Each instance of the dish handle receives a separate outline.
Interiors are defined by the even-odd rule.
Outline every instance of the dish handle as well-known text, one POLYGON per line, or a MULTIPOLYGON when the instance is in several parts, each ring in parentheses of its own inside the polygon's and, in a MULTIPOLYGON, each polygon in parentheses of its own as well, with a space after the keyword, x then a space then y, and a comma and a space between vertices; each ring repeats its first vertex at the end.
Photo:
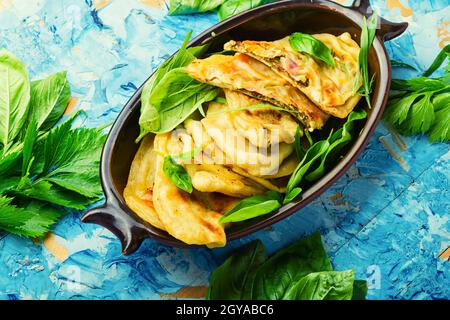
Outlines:
MULTIPOLYGON (((409 24, 405 22, 401 23, 395 23, 387 20, 383 18, 380 18, 380 28, 378 34, 384 41, 388 41, 393 39, 399 36, 406 31, 407 28, 409 24)), ((373 10, 370 4, 370 0, 355 0, 352 5, 351 8, 357 11, 363 15, 367 17, 373 14, 373 10)))
POLYGON ((121 210, 118 209, 118 205, 107 201, 105 205, 92 209, 87 212, 80 218, 83 223, 88 223, 97 224, 104 227, 113 233, 120 241, 122 245, 122 251, 124 255, 129 255, 138 250, 146 236, 145 227, 136 222, 131 216, 116 213, 121 210))

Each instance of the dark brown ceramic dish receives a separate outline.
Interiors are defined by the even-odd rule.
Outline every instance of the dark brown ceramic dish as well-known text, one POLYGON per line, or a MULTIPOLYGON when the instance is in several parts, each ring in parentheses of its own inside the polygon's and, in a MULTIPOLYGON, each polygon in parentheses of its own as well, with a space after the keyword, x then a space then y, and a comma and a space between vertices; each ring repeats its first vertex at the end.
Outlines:
MULTIPOLYGON (((368 0, 355 1, 353 7, 346 7, 327 1, 320 0, 312 1, 290 0, 277 2, 257 8, 234 17, 217 25, 206 31, 190 42, 189 47, 211 42, 210 52, 220 51, 227 40, 275 40, 295 32, 340 34, 347 31, 359 42, 363 16, 372 14, 368 0)), ((138 120, 140 111, 140 97, 142 89, 141 87, 126 105, 115 122, 104 147, 101 164, 101 175, 103 188, 106 196, 106 202, 104 206, 91 210, 83 216, 82 221, 101 225, 112 231, 122 242, 124 254, 130 254, 137 250, 145 238, 152 238, 173 246, 188 246, 164 232, 151 226, 139 218, 127 207, 122 196, 127 180, 131 163, 138 147, 134 142, 139 132, 138 120)), ((366 146, 382 114, 387 101, 391 78, 390 62, 382 41, 393 39, 403 33, 407 27, 406 23, 397 24, 382 20, 369 56, 370 71, 377 74, 372 97, 372 108, 368 110, 369 116, 359 137, 343 158, 320 180, 305 191, 301 199, 283 207, 275 213, 227 228, 227 240, 231 241, 243 237, 283 219, 296 212, 322 193, 349 169, 366 146)))

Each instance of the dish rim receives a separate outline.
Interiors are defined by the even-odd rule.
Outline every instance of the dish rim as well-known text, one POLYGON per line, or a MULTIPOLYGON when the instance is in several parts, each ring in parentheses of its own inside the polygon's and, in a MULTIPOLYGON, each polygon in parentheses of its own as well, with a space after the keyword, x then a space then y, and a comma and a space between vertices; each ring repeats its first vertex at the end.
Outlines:
MULTIPOLYGON (((124 255, 134 252, 145 238, 152 238, 170 246, 191 248, 204 246, 187 244, 169 235, 164 231, 154 228, 137 216, 121 199, 120 191, 114 188, 113 176, 111 171, 114 149, 119 135, 139 105, 142 91, 147 79, 128 101, 114 122, 102 151, 100 174, 106 201, 104 205, 89 211, 82 217, 82 222, 91 222, 99 224, 109 229, 118 236, 122 242, 124 255), (98 221, 102 219, 93 219, 94 216, 106 211, 109 213, 113 221, 98 221), (118 217, 125 214, 129 217, 118 217), (119 222, 119 227, 113 224, 119 222)), ((359 157, 367 145, 377 125, 381 118, 387 102, 391 80, 391 69, 390 62, 383 40, 388 34, 381 29, 377 31, 373 46, 380 71, 379 80, 380 86, 376 96, 372 96, 373 104, 371 113, 368 117, 360 134, 346 154, 335 166, 309 188, 305 190, 298 200, 283 206, 275 212, 247 227, 227 235, 227 242, 239 239, 276 223, 299 211, 319 196, 344 175, 359 157)), ((359 7, 348 7, 335 3, 323 0, 313 1, 305 1, 285 0, 264 5, 242 13, 209 28, 200 34, 188 43, 188 47, 200 45, 205 43, 214 38, 213 32, 217 35, 223 34, 249 21, 268 14, 287 10, 292 7, 297 10, 306 9, 321 9, 336 12, 361 28, 364 14, 368 10, 367 1, 362 1, 359 7)), ((393 24, 398 26, 403 25, 402 30, 396 33, 400 34, 406 29, 405 24, 393 24)))

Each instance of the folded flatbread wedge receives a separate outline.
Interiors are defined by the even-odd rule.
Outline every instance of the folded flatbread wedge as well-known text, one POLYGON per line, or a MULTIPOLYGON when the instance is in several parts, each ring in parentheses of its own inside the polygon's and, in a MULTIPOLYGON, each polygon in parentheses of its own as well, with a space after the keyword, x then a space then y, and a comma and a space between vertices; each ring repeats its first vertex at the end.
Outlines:
POLYGON ((346 118, 362 97, 354 94, 354 84, 356 80, 358 67, 359 46, 351 37, 349 33, 344 33, 337 37, 330 34, 315 34, 314 37, 324 43, 332 52, 335 63, 334 67, 317 60, 307 54, 298 52, 291 47, 288 37, 273 42, 259 41, 231 41, 225 44, 225 49, 243 53, 252 57, 268 66, 275 72, 296 87, 325 112, 339 118, 346 118))
POLYGON ((153 203, 153 188, 155 177, 155 169, 156 154, 154 150, 154 135, 148 135, 143 139, 132 163, 128 180, 127 185, 124 191, 124 198, 127 205, 141 218, 157 228, 165 230, 164 226, 155 210, 153 203))
POLYGON ((283 108, 289 111, 293 114, 311 131, 322 128, 329 116, 310 101, 303 93, 266 65, 247 55, 237 53, 235 56, 219 55, 213 55, 205 59, 196 59, 189 65, 185 69, 191 77, 201 82, 207 83, 225 89, 235 90, 245 94, 283 108))
POLYGON ((173 141, 173 136, 169 133, 155 136, 156 164, 155 182, 153 193, 153 203, 159 218, 164 225, 167 232, 176 238, 188 244, 197 245, 206 245, 209 247, 220 247, 225 245, 226 241, 226 237, 224 227, 219 221, 222 214, 208 207, 207 203, 202 198, 198 197, 194 194, 190 194, 180 189, 174 184, 166 176, 163 170, 164 155, 180 153, 175 146, 178 141, 173 141))

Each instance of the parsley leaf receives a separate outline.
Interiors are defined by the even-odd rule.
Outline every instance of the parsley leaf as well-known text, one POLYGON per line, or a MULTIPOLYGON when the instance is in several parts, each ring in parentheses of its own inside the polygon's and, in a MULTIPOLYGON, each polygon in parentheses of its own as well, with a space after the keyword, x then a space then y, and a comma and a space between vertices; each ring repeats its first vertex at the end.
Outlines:
POLYGON ((0 195, 0 229, 25 237, 42 237, 48 230, 51 225, 53 225, 62 214, 61 211, 41 203, 33 202, 26 207, 22 208, 12 204, 13 199, 0 195))
POLYGON ((393 80, 391 85, 392 95, 383 118, 395 127, 402 133, 407 135, 422 134, 429 133, 429 138, 430 142, 445 141, 450 141, 450 70, 449 68, 450 62, 444 70, 444 75, 437 78, 427 78, 439 68, 450 55, 450 44, 440 52, 428 70, 420 77, 404 80, 393 80))

